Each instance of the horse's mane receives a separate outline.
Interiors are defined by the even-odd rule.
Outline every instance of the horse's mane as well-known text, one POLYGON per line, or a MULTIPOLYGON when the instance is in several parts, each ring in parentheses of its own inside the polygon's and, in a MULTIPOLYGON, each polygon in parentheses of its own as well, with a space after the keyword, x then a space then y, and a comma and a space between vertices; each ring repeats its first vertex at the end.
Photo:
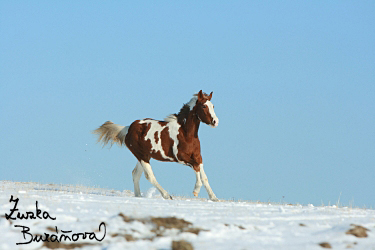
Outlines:
MULTIPOLYGON (((176 119, 178 123, 183 124, 186 120, 190 112, 195 105, 198 99, 198 94, 194 94, 190 101, 187 103, 183 104, 183 105, 178 114, 172 114, 165 118, 164 120, 168 122, 175 121, 176 119)), ((205 93, 202 94, 206 97, 209 96, 205 93)))
POLYGON ((177 119, 177 120, 180 124, 184 123, 184 120, 185 122, 191 110, 189 105, 188 104, 184 104, 182 108, 180 110, 178 114, 174 114, 174 115, 177 119))

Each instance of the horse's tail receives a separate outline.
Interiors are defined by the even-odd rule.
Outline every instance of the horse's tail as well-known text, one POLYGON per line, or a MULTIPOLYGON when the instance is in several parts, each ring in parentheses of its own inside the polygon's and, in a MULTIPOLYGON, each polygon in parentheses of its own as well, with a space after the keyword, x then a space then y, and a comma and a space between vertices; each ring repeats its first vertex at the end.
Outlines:
POLYGON ((127 126, 123 126, 115 124, 111 121, 107 121, 97 129, 92 132, 93 134, 97 134, 99 136, 97 142, 101 142, 103 145, 103 147, 109 143, 110 141, 112 147, 113 143, 117 143, 120 147, 121 146, 126 143, 125 142, 125 138, 128 132, 129 127, 127 126))

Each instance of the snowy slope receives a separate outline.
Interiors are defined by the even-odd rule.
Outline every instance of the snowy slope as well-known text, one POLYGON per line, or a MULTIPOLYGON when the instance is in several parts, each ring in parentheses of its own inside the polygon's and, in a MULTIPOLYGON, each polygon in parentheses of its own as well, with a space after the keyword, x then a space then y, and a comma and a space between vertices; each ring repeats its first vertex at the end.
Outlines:
POLYGON ((174 197, 174 200, 163 200, 153 188, 145 194, 146 198, 135 198, 130 191, 119 191, 77 186, 0 181, 0 249, 46 249, 54 247, 92 249, 169 249, 183 245, 187 247, 191 246, 195 249, 323 249, 320 243, 327 243, 334 249, 352 248, 357 249, 375 249, 375 210, 332 206, 315 207, 311 205, 304 206, 298 205, 224 201, 220 202, 213 202, 202 199, 174 197), (48 240, 56 242, 31 242, 30 244, 16 245, 16 243, 28 242, 31 238, 30 234, 35 235, 41 234, 44 240, 49 235, 48 240), (355 229, 364 237, 357 237, 346 232, 356 227, 350 224, 361 225, 355 229), (11 215, 15 202, 9 202, 12 195, 14 200, 18 198, 17 210, 11 215), (28 219, 20 219, 16 217, 18 212, 26 216, 29 210, 28 219), (22 232, 27 226, 29 229, 24 238, 22 232), (86 240, 82 240, 82 235, 88 231, 86 240), (15 219, 5 219, 6 214, 15 219), (36 201, 38 202, 39 215, 36 209, 36 201), (61 238, 61 246, 55 241, 61 238), (33 215, 38 218, 32 220, 33 215))

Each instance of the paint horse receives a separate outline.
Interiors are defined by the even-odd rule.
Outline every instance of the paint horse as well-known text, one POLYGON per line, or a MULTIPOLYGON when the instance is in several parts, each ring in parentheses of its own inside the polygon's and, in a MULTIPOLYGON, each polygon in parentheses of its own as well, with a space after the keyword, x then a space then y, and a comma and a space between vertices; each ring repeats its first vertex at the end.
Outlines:
POLYGON ((214 111, 214 107, 211 102, 212 92, 208 95, 204 93, 200 90, 188 103, 184 104, 179 113, 170 115, 162 121, 155 120, 149 118, 135 121, 129 126, 121 126, 108 121, 92 133, 99 135, 98 142, 103 142, 103 146, 110 142, 112 145, 116 143, 120 146, 125 144, 132 153, 137 158, 138 162, 132 173, 134 185, 134 191, 136 198, 141 196, 139 181, 143 172, 152 185, 158 189, 164 199, 172 199, 172 197, 160 186, 155 177, 152 169, 150 163, 151 158, 161 161, 172 162, 177 162, 189 166, 195 171, 196 177, 196 181, 193 193, 197 197, 203 182, 210 199, 213 201, 218 201, 210 186, 203 167, 198 130, 201 122, 205 123, 213 127, 218 127, 219 120, 214 111))

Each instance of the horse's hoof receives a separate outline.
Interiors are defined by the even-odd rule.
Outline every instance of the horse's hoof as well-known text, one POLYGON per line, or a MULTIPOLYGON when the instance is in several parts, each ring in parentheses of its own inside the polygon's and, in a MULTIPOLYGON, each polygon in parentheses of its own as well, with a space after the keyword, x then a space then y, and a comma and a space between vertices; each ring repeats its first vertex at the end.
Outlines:
POLYGON ((172 196, 168 194, 162 197, 166 200, 173 200, 172 196))
POLYGON ((197 192, 193 192, 193 195, 196 197, 198 197, 198 193, 197 192))
POLYGON ((210 198, 210 200, 214 202, 218 202, 220 200, 218 198, 214 197, 215 198, 210 198))

